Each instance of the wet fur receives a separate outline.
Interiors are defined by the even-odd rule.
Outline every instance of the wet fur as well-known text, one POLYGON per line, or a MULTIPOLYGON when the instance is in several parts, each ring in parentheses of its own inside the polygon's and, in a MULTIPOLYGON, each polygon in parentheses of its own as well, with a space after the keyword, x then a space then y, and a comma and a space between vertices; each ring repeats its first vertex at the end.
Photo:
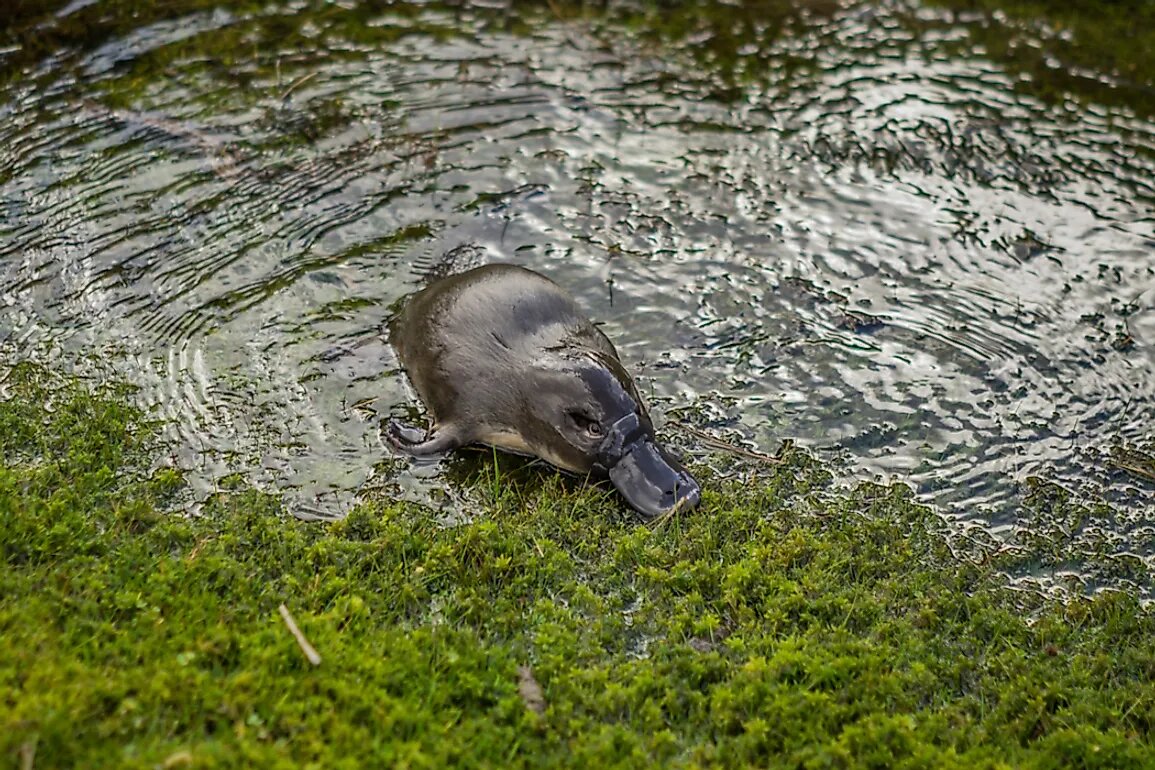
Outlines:
POLYGON ((391 340, 413 385, 429 411, 435 425, 423 443, 399 438, 399 429, 390 430, 394 446, 413 455, 444 451, 466 444, 485 444, 517 453, 539 456, 560 468, 580 473, 589 471, 590 458, 577 456, 564 442, 556 426, 542 416, 539 402, 554 385, 567 388, 583 368, 606 370, 646 416, 631 378, 622 368, 614 345, 589 321, 569 295, 553 282, 531 271, 510 265, 491 265, 441 280, 411 298, 391 328, 391 340))

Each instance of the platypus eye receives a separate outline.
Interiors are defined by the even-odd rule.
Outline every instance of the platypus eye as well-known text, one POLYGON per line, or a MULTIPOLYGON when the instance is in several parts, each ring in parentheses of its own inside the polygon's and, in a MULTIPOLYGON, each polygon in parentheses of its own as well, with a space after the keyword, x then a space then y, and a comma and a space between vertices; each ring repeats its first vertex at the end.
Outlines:
POLYGON ((603 432, 600 422, 583 412, 574 410, 567 413, 569 418, 577 428, 593 436, 601 436, 603 432))

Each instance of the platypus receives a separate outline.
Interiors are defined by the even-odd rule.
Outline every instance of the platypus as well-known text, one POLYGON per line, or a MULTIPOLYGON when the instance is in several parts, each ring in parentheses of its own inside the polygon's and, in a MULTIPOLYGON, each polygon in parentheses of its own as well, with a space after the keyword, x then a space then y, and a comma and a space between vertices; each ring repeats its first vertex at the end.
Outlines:
POLYGON ((608 477, 633 508, 649 519, 672 510, 691 510, 700 500, 700 487, 682 465, 658 444, 651 419, 630 375, 626 372, 612 343, 582 312, 572 297, 553 281, 534 271, 510 264, 491 264, 439 279, 410 297, 390 327, 390 339, 412 384, 433 420, 428 432, 390 420, 386 433, 390 444, 400 452, 418 456, 445 452, 467 444, 481 444, 520 454, 538 457, 567 472, 608 477))

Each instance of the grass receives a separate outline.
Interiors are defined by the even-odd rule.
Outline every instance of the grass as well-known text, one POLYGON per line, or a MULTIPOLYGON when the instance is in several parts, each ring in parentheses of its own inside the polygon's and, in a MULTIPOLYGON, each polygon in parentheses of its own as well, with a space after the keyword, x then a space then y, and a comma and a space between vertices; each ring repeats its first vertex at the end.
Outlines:
POLYGON ((638 524, 604 490, 568 488, 552 473, 499 474, 484 458, 476 474, 493 487, 493 500, 468 524, 440 527, 426 510, 385 500, 363 504, 341 523, 305 523, 285 516, 277 498, 240 489, 216 496, 197 517, 180 513, 181 476, 156 465, 151 425, 115 390, 92 391, 22 365, 9 373, 0 410, 0 640, 0 762, 27 767, 706 767, 1146 767, 1155 760, 1148 732, 1155 717, 1155 617, 1124 592, 1064 603, 1006 590, 1000 571, 953 556, 935 515, 913 502, 906 487, 865 484, 841 490, 813 459, 796 451, 745 487, 710 482, 700 511, 652 529, 638 524), (323 660, 311 666, 277 610, 283 602, 323 660))

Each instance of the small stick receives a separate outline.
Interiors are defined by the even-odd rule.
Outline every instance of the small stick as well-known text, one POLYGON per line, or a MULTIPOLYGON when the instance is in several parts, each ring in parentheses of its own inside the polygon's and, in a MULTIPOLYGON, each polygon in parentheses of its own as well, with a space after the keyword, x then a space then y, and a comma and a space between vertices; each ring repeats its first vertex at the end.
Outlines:
POLYGON ((684 423, 676 422, 672 425, 696 437, 705 443, 714 447, 733 454, 775 465, 783 463, 782 459, 773 456, 743 448, 684 423))
POLYGON ((38 735, 33 735, 31 739, 22 743, 19 749, 21 770, 33 770, 35 756, 37 747, 38 735))
POLYGON ((658 529, 688 508, 688 498, 682 498, 673 506, 649 522, 648 523, 652 529, 658 529))
POLYGON ((1120 469, 1149 480, 1155 481, 1155 473, 1140 465, 1123 460, 1109 460, 1108 464, 1120 469))
POLYGON ((278 609, 282 618, 291 634, 292 634, 306 657, 313 666, 318 666, 321 662, 321 657, 309 642, 296 624, 289 610, 283 602, 278 609))
POLYGON ((286 100, 293 92, 316 76, 318 72, 314 71, 297 79, 284 90, 280 96, 281 101, 286 100))

